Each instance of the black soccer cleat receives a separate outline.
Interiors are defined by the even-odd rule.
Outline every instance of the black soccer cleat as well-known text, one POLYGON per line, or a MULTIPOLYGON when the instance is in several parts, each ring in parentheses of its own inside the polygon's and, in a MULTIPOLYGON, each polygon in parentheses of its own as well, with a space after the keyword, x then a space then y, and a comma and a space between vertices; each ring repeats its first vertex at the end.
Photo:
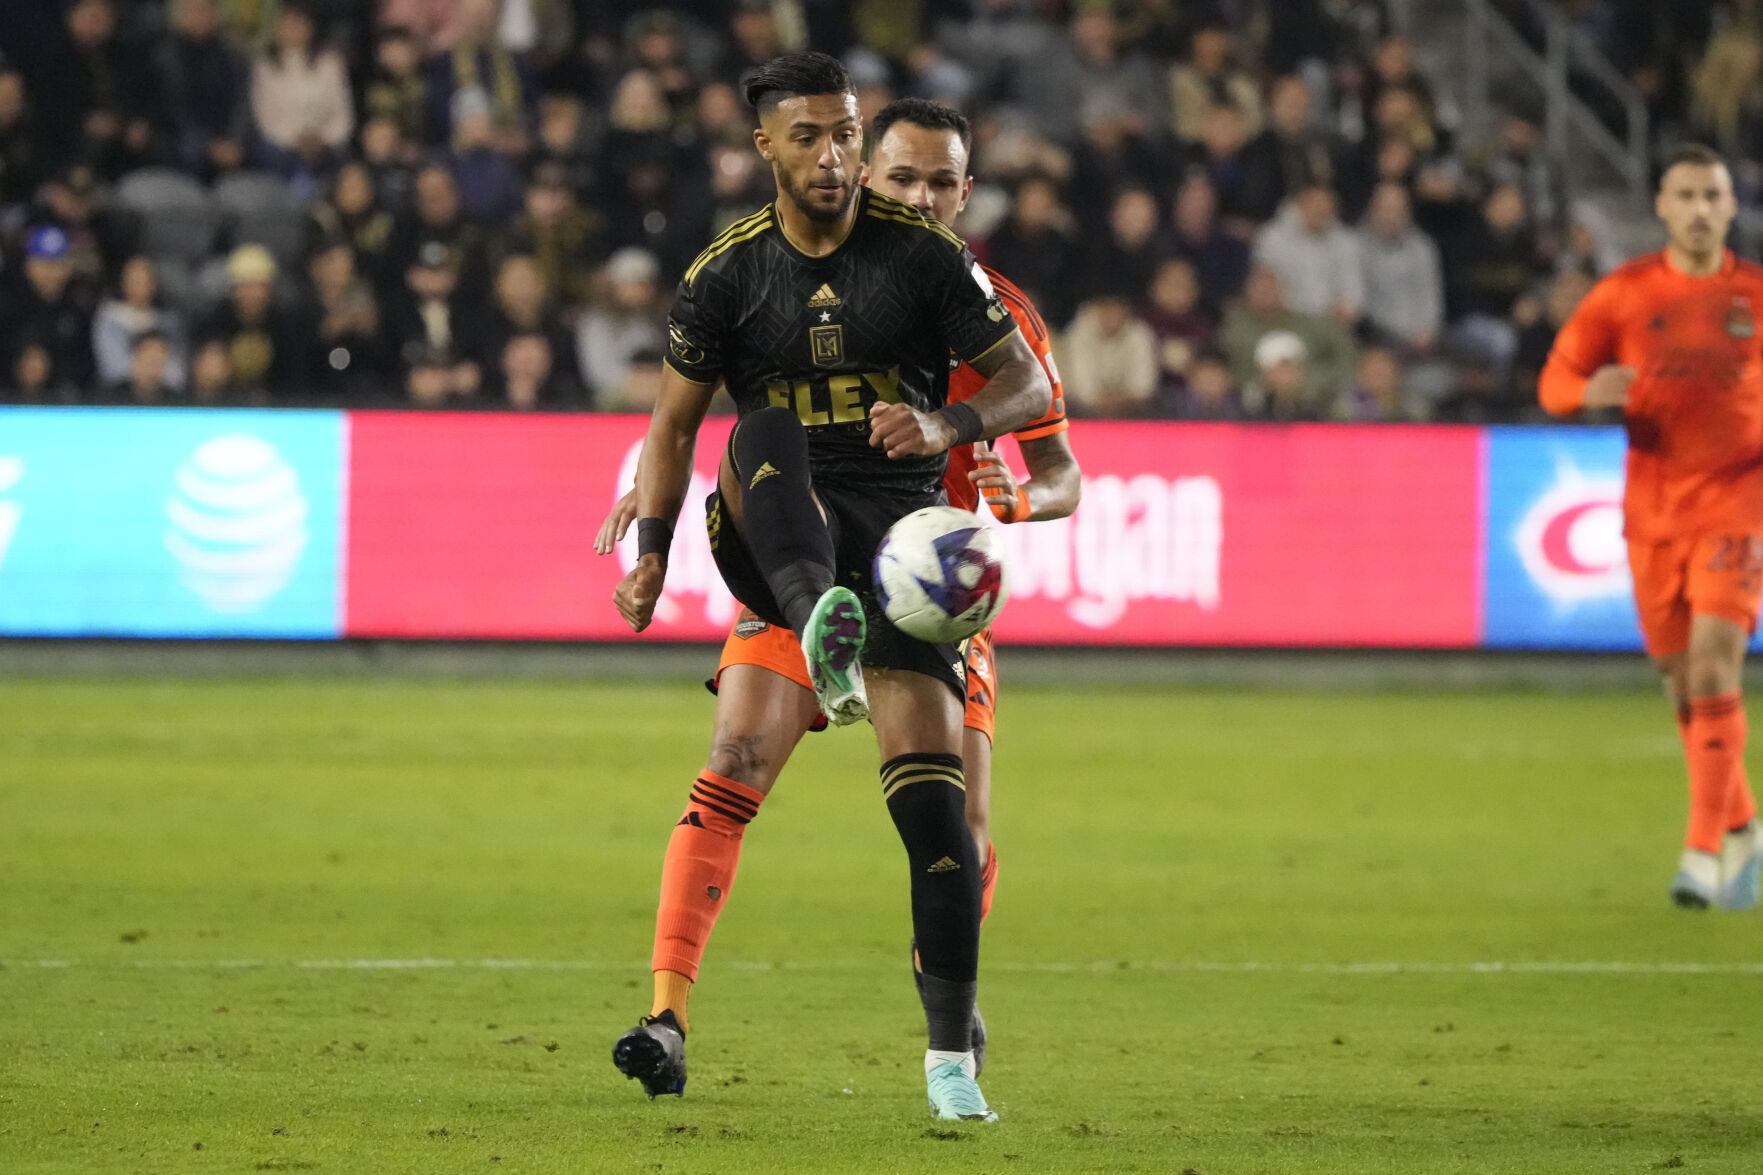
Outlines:
POLYGON ((637 1026, 624 1033, 615 1044, 613 1054, 614 1065, 629 1078, 639 1080, 651 1100, 661 1094, 683 1095, 687 1073, 683 1042, 684 1035, 671 1010, 663 1010, 659 1015, 642 1019, 637 1026))

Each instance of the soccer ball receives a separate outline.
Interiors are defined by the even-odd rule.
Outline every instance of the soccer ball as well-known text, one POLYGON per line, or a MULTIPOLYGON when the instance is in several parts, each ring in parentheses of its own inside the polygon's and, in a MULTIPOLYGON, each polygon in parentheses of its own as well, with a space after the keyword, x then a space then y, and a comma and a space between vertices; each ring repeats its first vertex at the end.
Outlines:
POLYGON ((972 513, 950 506, 932 506, 909 513, 891 525, 875 555, 873 573, 878 597, 889 620, 907 635, 928 642, 959 642, 983 630, 993 622, 1006 602, 1008 587, 1000 539, 993 530, 972 513))

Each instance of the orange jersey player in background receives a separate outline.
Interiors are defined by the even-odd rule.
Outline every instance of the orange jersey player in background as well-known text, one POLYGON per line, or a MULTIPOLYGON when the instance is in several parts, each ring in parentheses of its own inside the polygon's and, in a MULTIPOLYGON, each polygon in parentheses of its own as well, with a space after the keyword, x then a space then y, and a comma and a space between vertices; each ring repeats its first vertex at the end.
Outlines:
MULTIPOLYGON (((803 734, 825 728, 797 636, 742 609, 726 640, 713 686, 717 704, 710 763, 762 796, 768 794, 803 734)), ((1031 477, 1019 483, 1001 456, 984 443, 953 448, 944 486, 952 504, 975 511, 982 497, 1002 521, 1017 522, 1065 517, 1077 508, 1082 476, 1067 441, 1063 398, 1045 324, 1028 299, 1012 284, 986 269, 988 277, 1046 371, 1054 391, 1049 412, 1015 432, 1031 477)), ((959 112, 919 99, 902 99, 879 111, 870 128, 874 148, 863 181, 880 192, 914 206, 929 219, 952 225, 972 189, 968 166, 972 130, 959 112)), ((664 866, 652 968, 656 980, 652 1016, 670 1010, 682 1028, 688 1025, 687 1003, 714 922, 727 902, 741 843, 737 837, 722 845, 721 884, 711 897, 691 883, 695 873, 670 852, 664 866)), ((982 917, 989 911, 998 868, 989 832, 991 757, 997 679, 989 630, 976 636, 966 647, 966 700, 962 746, 965 781, 965 814, 983 864, 982 917)), ((635 516, 629 494, 616 505, 600 528, 595 549, 608 554, 635 516)), ((952 371, 947 398, 952 402, 971 396, 986 381, 964 363, 952 371)), ((975 1010, 972 1036, 976 1065, 983 1066, 987 1040, 984 1022, 975 1010)))
POLYGON ((1559 416, 1583 409, 1621 408, 1629 438, 1624 517, 1638 612, 1647 651, 1661 671, 1676 711, 1689 771, 1689 821, 1680 867, 1669 892, 1685 908, 1747 909, 1758 903, 1763 854, 1743 758, 1748 728, 1741 693, 1743 659, 1763 595, 1763 340, 1758 339, 1756 315, 1763 312, 1763 267, 1736 258, 1723 244, 1736 207, 1730 174, 1718 155, 1705 147, 1687 146, 1675 153, 1661 180, 1655 208, 1669 236, 1665 250, 1630 261, 1597 284, 1562 328, 1538 385, 1541 403, 1559 416))

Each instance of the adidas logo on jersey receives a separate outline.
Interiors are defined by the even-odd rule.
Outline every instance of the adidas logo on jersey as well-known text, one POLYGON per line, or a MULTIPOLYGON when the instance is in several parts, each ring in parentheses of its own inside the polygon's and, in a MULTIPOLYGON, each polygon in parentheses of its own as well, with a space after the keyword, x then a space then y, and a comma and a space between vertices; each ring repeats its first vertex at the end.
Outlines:
POLYGON ((945 856, 925 870, 930 873, 937 873, 960 870, 961 866, 950 857, 945 856))
POLYGON ((762 480, 781 473, 767 460, 756 470, 749 484, 749 489, 756 487, 762 480))
POLYGON ((811 308, 836 306, 841 305, 841 300, 834 292, 829 285, 823 283, 806 304, 811 308))

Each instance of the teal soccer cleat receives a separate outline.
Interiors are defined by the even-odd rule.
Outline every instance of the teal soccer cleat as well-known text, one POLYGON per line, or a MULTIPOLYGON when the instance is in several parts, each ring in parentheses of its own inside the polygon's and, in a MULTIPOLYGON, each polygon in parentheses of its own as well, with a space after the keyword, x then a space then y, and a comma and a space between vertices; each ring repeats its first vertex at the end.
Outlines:
POLYGON ((967 1060, 947 1060, 929 1069, 927 1073, 927 1090, 931 1112, 939 1119, 996 1122, 998 1117, 987 1104, 969 1068, 972 1060, 970 1055, 967 1060))
POLYGON ((1740 829, 1727 834, 1724 839, 1720 861, 1720 883, 1714 900, 1722 910, 1741 911, 1756 907, 1763 892, 1763 837, 1759 837, 1757 822, 1753 820, 1740 829))

